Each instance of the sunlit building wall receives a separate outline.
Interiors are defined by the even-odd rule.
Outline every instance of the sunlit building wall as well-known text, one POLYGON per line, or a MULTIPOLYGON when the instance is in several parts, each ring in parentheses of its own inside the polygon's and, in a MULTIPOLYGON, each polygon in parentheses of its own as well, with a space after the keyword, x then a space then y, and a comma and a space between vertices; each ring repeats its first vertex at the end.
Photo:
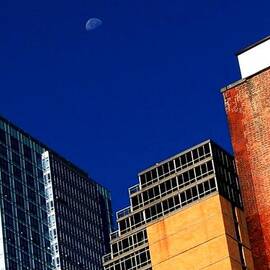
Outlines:
POLYGON ((270 187, 270 93, 270 36, 242 50, 237 54, 239 62, 242 78, 238 81, 229 85, 222 90, 230 131, 242 193, 248 228, 252 252, 254 259, 255 268, 261 270, 266 270, 270 269, 270 199, 269 195, 270 187))
POLYGON ((163 161, 158 163, 139 174, 139 184, 129 189, 130 206, 117 213, 118 230, 111 234, 111 252, 103 257, 105 270, 129 270, 133 269, 154 270, 226 269, 230 270, 243 269, 254 269, 247 232, 245 217, 242 207, 242 200, 234 163, 233 157, 211 141, 206 141, 163 161))

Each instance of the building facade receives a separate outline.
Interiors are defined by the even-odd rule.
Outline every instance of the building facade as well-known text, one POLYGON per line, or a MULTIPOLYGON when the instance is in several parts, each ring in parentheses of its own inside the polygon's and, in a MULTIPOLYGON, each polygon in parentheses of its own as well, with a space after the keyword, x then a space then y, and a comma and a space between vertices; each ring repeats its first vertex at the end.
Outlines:
POLYGON ((238 181, 232 156, 227 153, 211 141, 205 141, 164 161, 160 162, 139 174, 139 184, 129 189, 130 206, 117 213, 118 230, 111 234, 111 252, 103 257, 105 270, 132 270, 136 269, 151 270, 176 270, 205 269, 209 270, 220 269, 229 270, 254 269, 249 242, 238 181))
POLYGON ((111 227, 111 214, 110 195, 106 189, 92 180, 90 181, 88 175, 69 162, 65 161, 54 153, 47 151, 42 154, 42 159, 45 184, 45 194, 46 194, 49 224, 49 232, 52 243, 51 247, 54 265, 57 270, 70 270, 83 269, 100 270, 102 266, 102 255, 109 251, 109 235, 111 227))
POLYGON ((237 54, 239 62, 242 79, 222 89, 225 105, 235 157, 243 198, 251 246, 254 259, 255 269, 265 270, 270 268, 270 198, 269 196, 270 188, 270 97, 270 36, 241 51, 237 54))
POLYGON ((105 253, 108 247, 107 237, 110 224, 110 196, 108 191, 90 179, 88 175, 44 145, 2 117, 0 117, 0 240, 0 270, 34 270, 67 269, 71 270, 84 269, 102 269, 101 255, 105 253))

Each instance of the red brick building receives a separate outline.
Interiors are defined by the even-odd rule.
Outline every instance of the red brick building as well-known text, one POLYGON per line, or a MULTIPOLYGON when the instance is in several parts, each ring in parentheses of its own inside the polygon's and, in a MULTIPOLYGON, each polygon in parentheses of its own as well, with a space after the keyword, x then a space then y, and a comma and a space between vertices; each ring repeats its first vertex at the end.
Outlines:
POLYGON ((242 193, 252 251, 254 259, 255 269, 260 270, 270 269, 270 36, 243 50, 237 54, 242 75, 242 79, 222 89, 230 131, 242 193))

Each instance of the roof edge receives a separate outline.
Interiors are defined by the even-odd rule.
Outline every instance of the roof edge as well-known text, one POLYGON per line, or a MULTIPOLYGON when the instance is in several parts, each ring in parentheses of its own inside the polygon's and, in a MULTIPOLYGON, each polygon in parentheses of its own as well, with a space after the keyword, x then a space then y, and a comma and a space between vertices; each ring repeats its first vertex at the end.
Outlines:
POLYGON ((270 66, 269 66, 265 68, 261 70, 260 70, 257 72, 245 78, 243 78, 222 88, 221 88, 220 92, 223 93, 228 90, 243 83, 249 79, 269 69, 270 69, 270 66))
POLYGON ((241 49, 234 54, 237 56, 238 56, 243 53, 257 46, 266 41, 270 39, 270 35, 268 36, 267 36, 264 38, 246 47, 242 49, 241 49))

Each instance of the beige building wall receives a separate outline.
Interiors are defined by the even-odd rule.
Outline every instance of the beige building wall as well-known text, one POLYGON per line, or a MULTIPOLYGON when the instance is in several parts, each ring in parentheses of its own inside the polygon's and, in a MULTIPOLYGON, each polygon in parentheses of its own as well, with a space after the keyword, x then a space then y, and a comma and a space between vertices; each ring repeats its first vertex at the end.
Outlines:
POLYGON ((210 270, 242 270, 240 255, 233 215, 233 211, 235 211, 235 216, 238 220, 240 237, 243 244, 243 248, 244 258, 247 264, 247 269, 254 270, 247 232, 247 228, 243 211, 239 209, 233 209, 230 202, 216 193, 215 195, 199 201, 188 207, 165 218, 147 226, 147 232, 150 250, 152 266, 153 270, 197 270, 201 269, 210 270))

